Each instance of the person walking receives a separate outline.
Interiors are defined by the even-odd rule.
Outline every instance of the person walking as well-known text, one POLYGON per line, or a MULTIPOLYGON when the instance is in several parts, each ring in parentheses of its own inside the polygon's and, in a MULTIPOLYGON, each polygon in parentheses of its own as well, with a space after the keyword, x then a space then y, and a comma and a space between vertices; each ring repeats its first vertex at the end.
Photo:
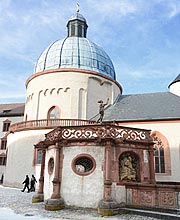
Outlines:
POLYGON ((23 190, 20 191, 24 192, 27 187, 28 193, 30 191, 29 186, 29 176, 27 174, 26 177, 22 184, 25 184, 23 190))
POLYGON ((30 190, 28 191, 33 192, 35 191, 35 184, 37 181, 34 175, 32 175, 30 183, 30 190))

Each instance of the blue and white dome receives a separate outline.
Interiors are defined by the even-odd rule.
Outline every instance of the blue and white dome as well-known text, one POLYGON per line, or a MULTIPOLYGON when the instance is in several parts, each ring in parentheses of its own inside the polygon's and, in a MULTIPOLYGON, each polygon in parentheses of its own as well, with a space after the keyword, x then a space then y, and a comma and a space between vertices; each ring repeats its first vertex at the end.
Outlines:
POLYGON ((86 21, 81 14, 77 13, 71 17, 67 24, 68 30, 68 37, 62 40, 58 40, 49 46, 41 55, 38 60, 35 68, 35 72, 39 72, 52 69, 67 68, 75 68, 95 71, 101 74, 108 76, 114 80, 116 79, 114 67, 112 61, 102 47, 99 46, 88 39, 86 37, 87 26, 86 21))

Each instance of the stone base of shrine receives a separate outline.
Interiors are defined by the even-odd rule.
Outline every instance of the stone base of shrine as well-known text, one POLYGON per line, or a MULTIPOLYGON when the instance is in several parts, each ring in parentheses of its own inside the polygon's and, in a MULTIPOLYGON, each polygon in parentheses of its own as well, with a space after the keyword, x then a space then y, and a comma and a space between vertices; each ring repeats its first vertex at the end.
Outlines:
POLYGON ((36 194, 34 195, 33 195, 32 199, 32 203, 35 203, 44 202, 44 194, 36 194))
POLYGON ((98 205, 98 214, 100 214, 104 216, 111 216, 117 214, 118 214, 119 210, 119 207, 117 202, 113 200, 107 200, 109 201, 103 200, 101 200, 98 205))
POLYGON ((128 183, 130 184, 126 184, 126 194, 127 196, 126 201, 126 205, 131 207, 142 208, 154 208, 158 209, 175 210, 179 210, 180 208, 180 183, 160 183, 152 184, 132 183, 128 183))
POLYGON ((65 208, 65 204, 63 199, 61 198, 57 199, 48 199, 45 203, 45 209, 51 211, 55 211, 60 210, 65 208))

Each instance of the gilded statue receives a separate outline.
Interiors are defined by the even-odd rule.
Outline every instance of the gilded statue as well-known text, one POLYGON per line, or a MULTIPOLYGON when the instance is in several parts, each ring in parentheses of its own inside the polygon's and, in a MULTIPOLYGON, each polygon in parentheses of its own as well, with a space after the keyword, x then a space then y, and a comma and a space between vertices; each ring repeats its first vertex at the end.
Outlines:
POLYGON ((77 7, 76 12, 79 13, 80 11, 80 5, 77 1, 77 7))
POLYGON ((133 167, 132 161, 132 157, 131 156, 127 156, 123 158, 121 162, 120 180, 122 181, 123 180, 132 181, 136 181, 136 171, 133 167))

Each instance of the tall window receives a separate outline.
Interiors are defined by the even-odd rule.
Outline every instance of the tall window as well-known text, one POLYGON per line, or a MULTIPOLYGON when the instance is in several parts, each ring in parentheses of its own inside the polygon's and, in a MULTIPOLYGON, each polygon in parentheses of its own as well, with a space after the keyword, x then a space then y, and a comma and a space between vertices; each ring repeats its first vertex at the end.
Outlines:
POLYGON ((81 37, 82 37, 82 26, 80 25, 78 25, 78 36, 81 37))
POLYGON ((71 28, 71 36, 75 36, 75 25, 72 25, 71 28))
POLYGON ((5 140, 1 139, 1 149, 4 150, 6 149, 7 144, 7 140, 5 140))
POLYGON ((153 141, 156 143, 154 145, 155 149, 154 153, 155 165, 155 173, 165 173, 165 158, 164 147, 162 142, 158 137, 154 137, 153 141))
POLYGON ((9 130, 10 124, 11 122, 8 120, 7 120, 3 122, 3 132, 5 132, 9 130))
POLYGON ((59 119, 60 117, 60 113, 58 108, 54 106, 54 107, 51 108, 48 113, 48 119, 59 119))
POLYGON ((0 166, 5 166, 6 164, 6 157, 2 156, 4 157, 0 156, 0 166))
POLYGON ((36 162, 37 164, 41 164, 42 158, 42 150, 38 150, 37 153, 37 158, 36 162))

